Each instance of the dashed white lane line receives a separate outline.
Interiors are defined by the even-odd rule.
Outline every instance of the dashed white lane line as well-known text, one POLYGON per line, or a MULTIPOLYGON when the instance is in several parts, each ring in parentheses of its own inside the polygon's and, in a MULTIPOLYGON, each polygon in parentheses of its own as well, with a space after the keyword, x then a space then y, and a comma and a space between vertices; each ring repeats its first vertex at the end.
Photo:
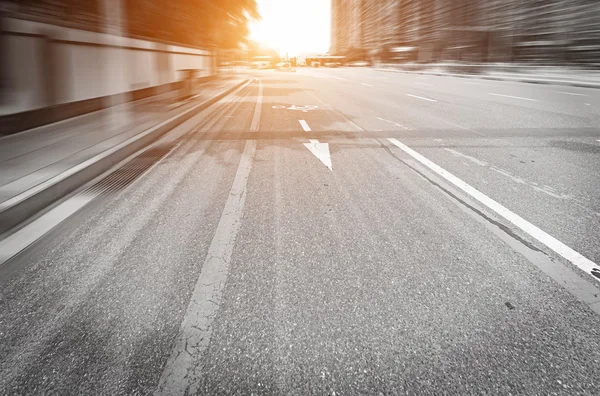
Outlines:
POLYGON ((423 100, 433 102, 437 102, 437 100, 432 99, 419 96, 418 95, 406 94, 407 96, 423 100))
POLYGON ((453 154, 453 155, 461 157, 467 159, 472 162, 480 166, 488 166, 487 162, 486 162, 462 153, 458 151, 449 148, 445 148, 445 150, 453 154))
POLYGON ((510 98, 514 99, 530 101, 536 102, 539 100, 528 98, 520 97, 516 96, 508 95, 493 93, 487 93, 490 95, 502 97, 510 98))
POLYGON ((465 84, 473 85, 484 86, 488 86, 491 84, 486 84, 478 82, 468 81, 464 81, 465 84))
POLYGON ((583 105, 591 106, 591 104, 590 103, 586 103, 583 105))
POLYGON ((311 130, 311 129, 305 120, 299 120, 299 124, 300 123, 302 127, 305 132, 310 132, 311 130))
POLYGON ((373 87, 373 85, 365 83, 361 83, 362 85, 370 87, 373 87))
POLYGON ((379 120, 393 125, 404 129, 406 130, 410 129, 409 128, 394 121, 389 120, 381 118, 382 117, 375 117, 379 120))
POLYGON ((598 265, 584 256, 513 212, 479 191, 465 182, 402 143, 395 138, 388 138, 390 142, 431 170, 473 198, 504 218, 527 234, 579 268, 585 272, 597 281, 600 280, 592 274, 600 271, 598 265))
POLYGON ((584 94, 568 92, 560 91, 553 91, 556 93, 568 95, 577 96, 589 96, 585 94, 584 94))
POLYGON ((459 128, 476 134, 482 136, 486 136, 486 135, 482 133, 469 128, 464 127, 460 125, 446 120, 441 120, 448 124, 459 128))
POLYGON ((431 86, 433 86, 433 84, 426 83, 416 82, 415 83, 416 85, 431 86))

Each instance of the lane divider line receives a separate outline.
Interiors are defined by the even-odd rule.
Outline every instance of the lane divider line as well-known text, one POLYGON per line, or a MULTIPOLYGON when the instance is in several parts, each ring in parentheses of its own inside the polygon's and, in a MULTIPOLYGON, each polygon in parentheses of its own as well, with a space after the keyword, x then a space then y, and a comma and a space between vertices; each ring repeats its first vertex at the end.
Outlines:
MULTIPOLYGON (((247 184, 252 167, 257 145, 256 140, 247 140, 232 185, 231 189, 192 295, 171 354, 160 378, 159 384, 153 395, 196 394, 202 379, 202 354, 208 346, 212 335, 212 324, 220 308, 220 303, 228 274, 235 240, 240 229, 244 210, 247 190, 247 184)), ((258 132, 260 117, 260 105, 262 101, 262 83, 258 79, 259 89, 255 110, 251 124, 251 132, 258 132)))
POLYGON ((491 210, 507 220, 515 226, 527 234, 579 268, 596 280, 600 282, 600 269, 597 264, 521 217, 457 177, 399 141, 393 138, 388 138, 390 142, 431 170, 491 210))
POLYGON ((437 102, 437 100, 432 99, 419 96, 418 95, 406 94, 407 96, 423 100, 433 102, 437 102))
POLYGON ((365 83, 361 83, 362 85, 370 87, 373 87, 373 85, 365 83))
POLYGON ((305 132, 311 132, 311 129, 305 120, 299 120, 299 124, 300 123, 302 127, 305 132))
POLYGON ((560 91, 553 91, 556 93, 568 95, 577 96, 589 96, 585 94, 584 94, 568 92, 560 91))
POLYGON ((490 95, 502 97, 511 98, 516 99, 529 101, 536 102, 539 100, 534 99, 521 97, 509 95, 500 94, 492 93, 487 93, 490 95))
POLYGON ((209 345, 213 329, 213 322, 220 309, 223 292, 227 279, 235 241, 241 226, 247 191, 247 183, 249 179, 257 144, 255 140, 248 140, 245 145, 231 189, 199 276, 193 292, 171 354, 160 378, 159 384, 153 395, 173 395, 196 394, 200 388, 203 376, 201 359, 203 353, 209 345))

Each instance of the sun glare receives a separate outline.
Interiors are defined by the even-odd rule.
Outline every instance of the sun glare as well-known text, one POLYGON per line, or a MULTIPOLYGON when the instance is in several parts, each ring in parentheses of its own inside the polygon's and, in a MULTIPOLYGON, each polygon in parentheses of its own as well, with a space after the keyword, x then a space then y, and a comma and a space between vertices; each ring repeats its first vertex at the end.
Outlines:
POLYGON ((296 56, 303 53, 322 53, 328 51, 330 42, 330 12, 331 4, 329 0, 257 0, 259 9, 262 19, 250 25, 250 38, 260 43, 276 50, 282 55, 296 56))

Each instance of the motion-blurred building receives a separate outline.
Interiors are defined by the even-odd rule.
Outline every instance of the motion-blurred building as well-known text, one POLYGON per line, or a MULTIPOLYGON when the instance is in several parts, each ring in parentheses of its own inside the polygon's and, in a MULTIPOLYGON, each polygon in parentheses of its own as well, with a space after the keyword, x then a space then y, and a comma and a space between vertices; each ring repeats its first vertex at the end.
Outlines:
POLYGON ((355 0, 332 0, 332 30, 331 53, 352 56, 360 53, 384 61, 412 61, 524 62, 600 64, 600 1, 595 0, 355 0))

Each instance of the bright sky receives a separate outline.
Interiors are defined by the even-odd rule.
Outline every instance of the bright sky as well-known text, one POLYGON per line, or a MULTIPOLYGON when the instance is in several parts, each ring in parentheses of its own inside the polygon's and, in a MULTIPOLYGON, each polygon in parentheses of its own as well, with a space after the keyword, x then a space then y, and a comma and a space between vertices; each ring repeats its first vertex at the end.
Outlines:
POLYGON ((250 38, 258 42, 267 45, 279 51, 283 57, 287 51, 291 57, 304 52, 324 53, 328 51, 330 44, 330 19, 331 5, 330 0, 257 0, 259 12, 263 19, 250 25, 250 38))

